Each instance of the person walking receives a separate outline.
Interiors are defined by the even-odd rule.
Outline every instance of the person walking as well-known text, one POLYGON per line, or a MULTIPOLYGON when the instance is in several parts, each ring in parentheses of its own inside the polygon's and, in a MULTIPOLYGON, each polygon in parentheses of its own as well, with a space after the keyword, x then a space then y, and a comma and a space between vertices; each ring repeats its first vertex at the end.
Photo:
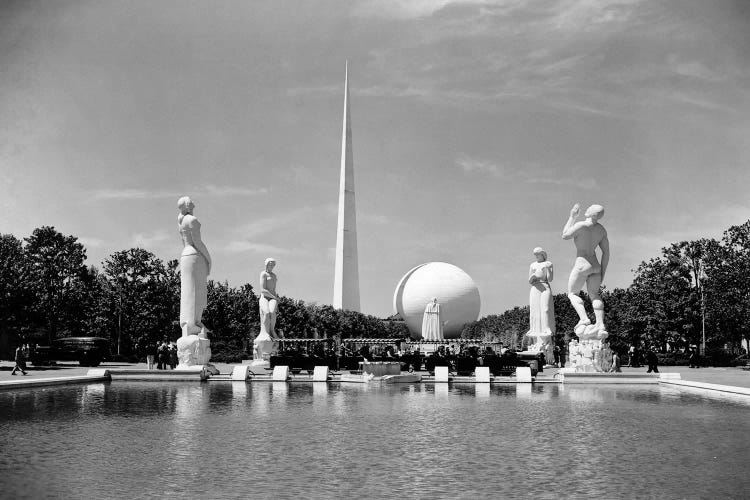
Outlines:
POLYGON ((658 363, 658 358, 654 346, 646 353, 646 360, 648 367, 647 373, 659 373, 657 365, 658 363))
POLYGON ((24 350, 22 346, 18 346, 15 351, 15 365, 10 375, 16 375, 16 371, 20 370, 24 376, 29 374, 25 371, 26 365, 26 356, 24 350))
POLYGON ((634 345, 632 344, 631 344, 628 351, 628 367, 632 367, 634 365, 635 359, 635 354, 636 350, 634 345))

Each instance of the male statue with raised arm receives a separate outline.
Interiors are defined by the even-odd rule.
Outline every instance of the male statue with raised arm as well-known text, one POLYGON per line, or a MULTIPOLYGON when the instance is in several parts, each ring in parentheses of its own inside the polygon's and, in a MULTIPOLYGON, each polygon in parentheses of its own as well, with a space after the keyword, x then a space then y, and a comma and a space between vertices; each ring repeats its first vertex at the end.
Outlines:
POLYGON ((568 287, 568 297, 579 317, 579 321, 573 330, 582 339, 605 339, 608 335, 604 323, 604 305, 600 295, 600 287, 603 282, 609 260, 609 243, 606 230, 598 221, 604 216, 604 208, 600 205, 591 205, 585 212, 585 220, 575 222, 579 214, 580 206, 577 202, 570 211, 570 216, 562 232, 563 239, 567 240, 572 238, 576 247, 576 259, 569 278, 568 287), (583 300, 578 294, 582 290, 584 283, 591 298, 596 322, 593 326, 586 313, 583 300), (601 251, 601 263, 597 260, 596 250, 598 246, 601 251))

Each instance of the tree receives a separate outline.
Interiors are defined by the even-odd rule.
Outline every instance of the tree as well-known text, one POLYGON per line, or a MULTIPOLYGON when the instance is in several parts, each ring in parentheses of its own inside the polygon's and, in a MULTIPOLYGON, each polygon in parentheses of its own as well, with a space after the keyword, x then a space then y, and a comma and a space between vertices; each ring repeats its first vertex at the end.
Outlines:
POLYGON ((257 324, 257 299, 250 284, 245 284, 239 289, 230 287, 227 282, 216 282, 212 280, 208 282, 208 304, 203 316, 204 323, 211 331, 212 344, 216 352, 223 350, 242 351, 247 351, 250 333, 253 331, 250 327, 254 319, 257 324))
POLYGON ((62 321, 66 309, 73 310, 80 308, 79 297, 73 291, 88 274, 85 264, 86 254, 84 247, 78 242, 76 237, 63 235, 50 226, 45 226, 34 230, 31 236, 25 239, 26 244, 24 249, 29 267, 30 284, 34 295, 34 307, 46 326, 49 343, 56 337, 59 329, 67 326, 62 321))
POLYGON ((0 357, 9 359, 14 345, 26 329, 31 320, 31 310, 32 296, 28 281, 28 268, 22 246, 22 242, 10 234, 2 234, 0 238, 0 357))
POLYGON ((111 338, 115 339, 118 354, 132 351, 133 344, 157 341, 164 336, 172 337, 173 330, 175 293, 173 286, 163 262, 150 252, 139 247, 112 253, 103 263, 104 280, 102 284, 103 307, 101 313, 106 319, 111 338))
POLYGON ((706 250, 705 269, 706 276, 705 291, 705 299, 707 322, 709 326, 710 338, 715 344, 728 343, 736 348, 740 347, 742 340, 750 341, 750 287, 746 277, 750 275, 750 220, 741 225, 731 227, 725 231, 720 244, 710 245, 706 250))

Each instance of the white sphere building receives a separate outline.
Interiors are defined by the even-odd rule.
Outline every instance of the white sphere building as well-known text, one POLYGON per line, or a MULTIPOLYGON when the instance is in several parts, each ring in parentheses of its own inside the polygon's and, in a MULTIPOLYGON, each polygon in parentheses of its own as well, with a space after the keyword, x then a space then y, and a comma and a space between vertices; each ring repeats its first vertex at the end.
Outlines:
POLYGON ((441 319, 445 323, 443 332, 446 339, 458 338, 465 324, 477 320, 480 312, 481 301, 477 285, 468 274, 456 266, 442 262, 430 262, 414 267, 401 278, 394 293, 393 308, 407 324, 413 339, 420 339, 425 306, 436 296, 440 305, 441 319))

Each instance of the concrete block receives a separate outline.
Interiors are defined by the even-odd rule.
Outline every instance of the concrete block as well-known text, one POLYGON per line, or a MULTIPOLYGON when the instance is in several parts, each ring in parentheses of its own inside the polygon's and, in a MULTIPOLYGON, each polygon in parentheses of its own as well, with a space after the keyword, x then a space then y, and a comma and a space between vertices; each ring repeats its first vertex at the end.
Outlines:
POLYGON ((327 382, 328 380, 329 369, 328 366, 315 366, 313 374, 313 382, 327 382))
POLYGON ((272 379, 274 381, 287 381, 290 377, 289 366, 275 366, 273 370, 272 379))
POLYGON ((491 379, 490 378, 490 372, 489 367, 485 366, 478 366, 475 370, 475 383, 490 383, 491 379))
POLYGON ((250 369, 249 365, 242 364, 244 365, 235 365, 232 372, 231 377, 231 381, 246 381, 250 376, 250 369))
POLYGON ((87 373, 87 376, 108 377, 109 377, 109 373, 107 369, 103 368, 90 368, 87 373))
POLYGON ((532 383, 531 367, 516 367, 516 381, 522 383, 532 383))
POLYGON ((446 366, 436 366, 434 370, 434 383, 445 383, 449 382, 449 368, 446 366))

